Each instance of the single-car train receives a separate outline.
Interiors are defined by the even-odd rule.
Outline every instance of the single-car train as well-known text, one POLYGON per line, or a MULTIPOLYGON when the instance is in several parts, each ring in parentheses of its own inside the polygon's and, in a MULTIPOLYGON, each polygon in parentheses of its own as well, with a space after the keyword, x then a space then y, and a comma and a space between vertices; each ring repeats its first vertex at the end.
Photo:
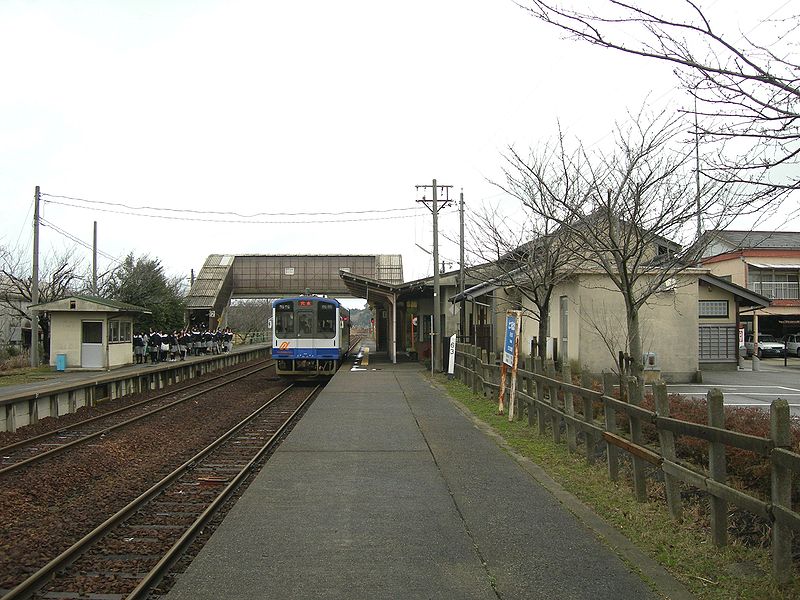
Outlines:
POLYGON ((295 378, 328 377, 333 375, 346 357, 350 342, 350 328, 349 311, 335 299, 312 296, 301 296, 274 300, 272 306, 272 356, 276 361, 276 371, 278 375, 295 378))

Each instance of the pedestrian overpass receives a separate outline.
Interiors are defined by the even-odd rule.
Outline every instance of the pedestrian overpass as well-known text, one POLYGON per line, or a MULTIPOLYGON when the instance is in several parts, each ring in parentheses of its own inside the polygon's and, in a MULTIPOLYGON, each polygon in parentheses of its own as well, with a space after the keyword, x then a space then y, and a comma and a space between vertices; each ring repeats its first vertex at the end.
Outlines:
POLYGON ((275 298, 303 294, 307 290, 313 294, 344 298, 356 297, 340 276, 341 271, 390 285, 403 284, 402 256, 398 255, 256 255, 211 254, 207 259, 193 282, 186 300, 186 308, 190 323, 202 323, 214 328, 220 325, 227 307, 232 299, 262 298, 275 298))

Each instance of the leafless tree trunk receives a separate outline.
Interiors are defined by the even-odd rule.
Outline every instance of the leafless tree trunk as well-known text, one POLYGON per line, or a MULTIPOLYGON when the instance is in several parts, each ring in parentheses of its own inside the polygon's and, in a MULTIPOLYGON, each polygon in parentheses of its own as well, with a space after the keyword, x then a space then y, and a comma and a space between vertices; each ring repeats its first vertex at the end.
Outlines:
MULTIPOLYGON (((714 148, 713 159, 706 165, 705 174, 717 180, 748 183, 748 199, 760 205, 800 187, 800 177, 796 168, 800 151, 800 90, 798 84, 800 61, 794 41, 800 24, 800 16, 785 18, 746 32, 721 32, 712 23, 712 10, 703 8, 695 0, 668 0, 661 2, 624 2, 617 0, 519 0, 519 4, 540 20, 561 29, 568 37, 629 54, 672 63, 679 81, 698 102, 699 128, 706 146, 714 148)), ((717 10, 729 10, 725 3, 718 3, 717 10)))

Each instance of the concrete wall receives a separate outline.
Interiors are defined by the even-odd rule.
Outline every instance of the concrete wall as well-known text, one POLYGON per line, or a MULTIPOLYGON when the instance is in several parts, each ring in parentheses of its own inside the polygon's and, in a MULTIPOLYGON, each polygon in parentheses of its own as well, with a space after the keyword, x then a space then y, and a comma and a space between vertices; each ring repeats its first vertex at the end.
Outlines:
MULTIPOLYGON (((83 320, 105 320, 104 315, 98 316, 97 312, 82 312, 77 310, 73 312, 50 312, 51 324, 50 355, 50 366, 56 366, 56 354, 67 354, 67 368, 79 368, 81 364, 81 336, 83 320)), ((107 326, 104 322, 103 333, 103 339, 107 339, 107 326)))
POLYGON ((108 355, 109 367, 115 367, 125 365, 133 364, 133 350, 132 341, 126 342, 108 343, 108 355))
MULTIPOLYGON (((746 273, 747 265, 738 255, 727 260, 723 260, 718 262, 711 262, 702 266, 709 269, 713 275, 720 277, 731 276, 731 282, 746 288, 746 273)), ((769 260, 772 261, 771 257, 769 260)))
MULTIPOLYGON (((614 369, 617 352, 627 348, 627 328, 623 298, 606 276, 598 274, 580 274, 571 282, 556 287, 551 300, 550 338, 557 337, 561 347, 560 296, 566 296, 568 300, 568 359, 577 361, 585 368, 594 373, 614 369)), ((643 352, 657 352, 658 365, 664 378, 673 381, 692 381, 698 369, 698 315, 697 275, 684 275, 676 278, 677 284, 673 290, 655 294, 640 311, 640 321, 643 352)))

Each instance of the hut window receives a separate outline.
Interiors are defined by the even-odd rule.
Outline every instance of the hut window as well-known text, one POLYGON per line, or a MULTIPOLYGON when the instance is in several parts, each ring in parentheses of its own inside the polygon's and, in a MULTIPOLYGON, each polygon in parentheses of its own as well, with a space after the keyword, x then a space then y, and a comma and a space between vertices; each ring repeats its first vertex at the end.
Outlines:
POLYGON ((70 300, 69 305, 70 310, 75 310, 76 308, 76 301, 74 300, 70 300))
POLYGON ((115 321, 109 321, 109 342, 116 343, 127 342, 131 342, 131 322, 127 321, 115 321))

